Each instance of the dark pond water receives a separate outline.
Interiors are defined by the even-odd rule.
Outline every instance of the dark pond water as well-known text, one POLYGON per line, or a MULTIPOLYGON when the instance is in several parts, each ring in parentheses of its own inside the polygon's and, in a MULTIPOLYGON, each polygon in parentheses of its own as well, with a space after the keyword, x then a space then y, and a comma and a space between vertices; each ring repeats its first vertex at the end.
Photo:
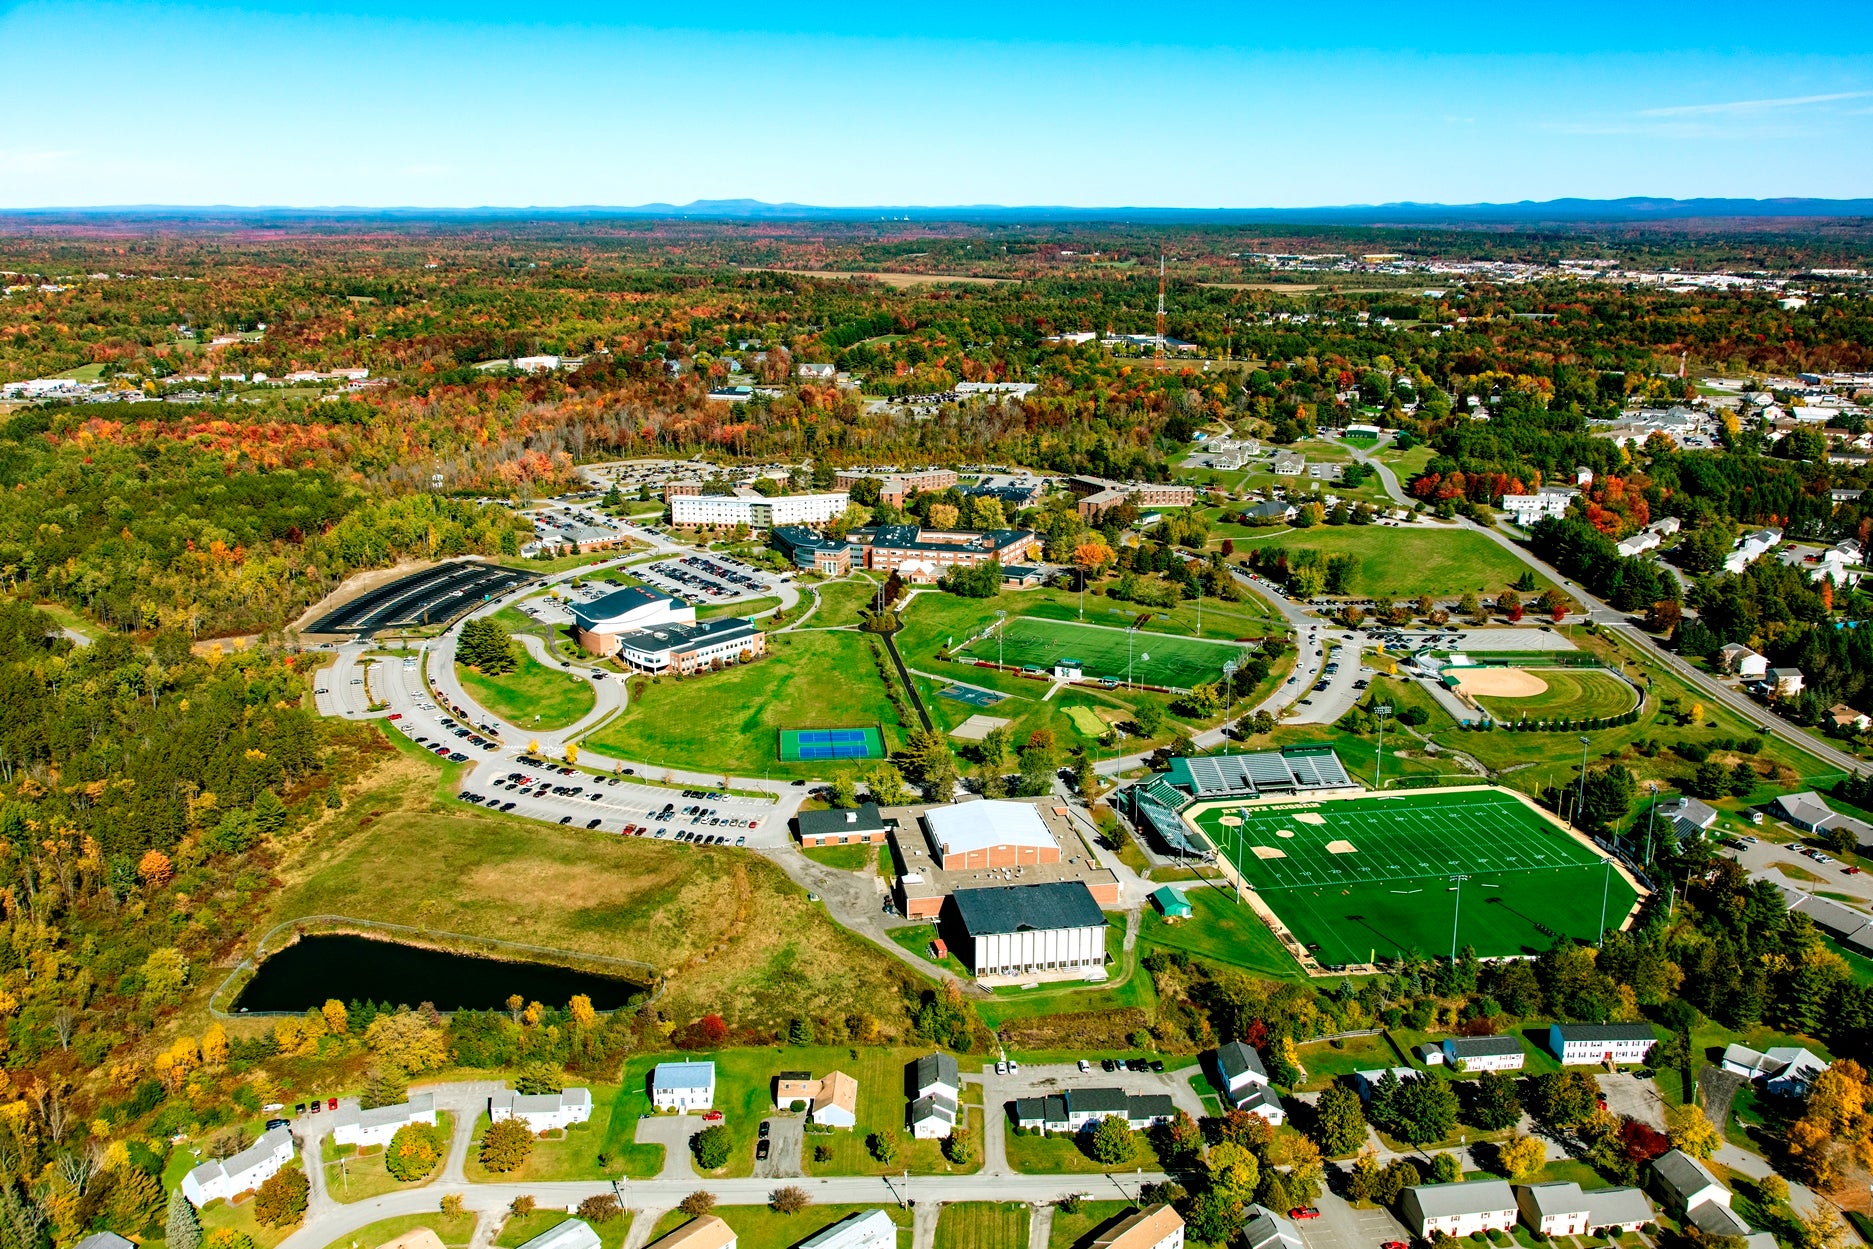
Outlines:
POLYGON ((577 994, 587 994, 598 1011, 620 1008, 644 986, 619 979, 546 964, 502 961, 351 935, 310 935, 263 962, 234 1005, 235 1011, 304 1011, 332 999, 410 1005, 430 1002, 442 1010, 502 1008, 511 993, 552 1006, 562 1006, 577 994))

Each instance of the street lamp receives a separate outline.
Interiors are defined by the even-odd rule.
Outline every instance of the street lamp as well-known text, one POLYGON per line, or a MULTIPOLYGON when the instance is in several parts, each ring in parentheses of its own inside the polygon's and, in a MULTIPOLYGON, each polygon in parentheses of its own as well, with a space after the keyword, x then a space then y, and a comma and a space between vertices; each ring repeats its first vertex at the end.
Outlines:
POLYGON ((1227 689, 1226 694, 1226 710, 1224 722, 1224 726, 1228 725, 1231 720, 1233 709, 1234 676, 1240 666, 1236 659, 1231 659, 1224 664, 1222 669, 1227 689))

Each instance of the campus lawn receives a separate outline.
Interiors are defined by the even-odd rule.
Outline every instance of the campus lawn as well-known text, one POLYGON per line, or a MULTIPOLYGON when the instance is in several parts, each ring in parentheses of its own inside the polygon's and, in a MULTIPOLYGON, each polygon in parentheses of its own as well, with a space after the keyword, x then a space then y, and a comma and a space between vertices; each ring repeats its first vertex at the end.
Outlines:
MULTIPOLYGON (((629 706, 582 743, 594 751, 649 763, 654 767, 679 767, 740 775, 828 776, 828 761, 781 763, 778 758, 779 729, 883 726, 888 750, 901 743, 904 732, 888 699, 871 651, 872 639, 858 633, 807 631, 771 635, 765 658, 689 678, 632 679, 629 706)), ((871 766, 867 761, 851 761, 858 767, 871 766)))
POLYGON ((696 609, 696 618, 700 620, 727 616, 738 617, 747 617, 774 610, 781 605, 782 599, 776 595, 729 603, 699 605, 696 609))
POLYGON ((878 860, 877 847, 869 843, 843 845, 802 847, 800 852, 813 861, 822 865, 848 871, 859 871, 875 867, 878 860))
POLYGON ((650 1109, 644 1078, 655 1061, 639 1058, 623 1072, 630 1083, 588 1085, 593 1098, 593 1115, 587 1123, 573 1125, 552 1139, 537 1139, 527 1161, 514 1171, 495 1175, 479 1163, 480 1142, 491 1123, 485 1112, 476 1121, 464 1172, 471 1182, 543 1182, 653 1176, 662 1168, 664 1150, 661 1145, 635 1143, 636 1120, 650 1109))
POLYGON ((524 732, 530 729, 553 730, 575 723, 593 709, 597 699, 587 676, 547 668, 517 646, 519 662, 514 672, 495 676, 485 675, 458 662, 455 671, 465 690, 479 703, 504 720, 519 727, 524 732))
POLYGON ((1616 717, 1632 710, 1636 699, 1631 687, 1610 673, 1592 669, 1541 668, 1530 665, 1529 674, 1545 683, 1547 688, 1543 693, 1526 697, 1478 696, 1477 702, 1498 721, 1509 722, 1525 719, 1587 719, 1616 717))
POLYGON ((461 1214, 452 1216, 435 1213, 425 1213, 396 1216, 375 1222, 331 1242, 327 1249, 374 1249, 418 1228, 427 1228, 435 1232, 446 1246, 466 1246, 472 1242, 479 1216, 470 1210, 461 1214))
POLYGON ((802 1167, 807 1176, 902 1174, 907 1169, 914 1174, 960 1174, 978 1172, 984 1163, 983 1113, 980 1084, 963 1089, 965 1138, 970 1142, 970 1161, 958 1167, 942 1155, 940 1140, 914 1140, 908 1129, 907 1067, 926 1050, 911 1049, 860 1048, 856 1060, 843 1050, 826 1065, 805 1066, 816 1078, 835 1068, 853 1076, 859 1083, 857 1126, 850 1130, 840 1129, 828 1134, 809 1133, 804 1137, 802 1167), (870 1153, 866 1143, 873 1132, 895 1138, 899 1150, 891 1164, 880 1163, 870 1153), (815 1148, 826 1146, 832 1154, 826 1162, 815 1161, 815 1148))
MULTIPOLYGON (((813 1204, 791 1215, 778 1213, 765 1205, 720 1205, 712 1212, 725 1220, 736 1233, 738 1249, 787 1249, 828 1226, 851 1215, 882 1208, 899 1227, 898 1245, 903 1249, 910 1245, 912 1212, 893 1205, 827 1205, 813 1204)), ((674 1209, 662 1216, 652 1233, 653 1241, 691 1221, 690 1216, 674 1209)))
POLYGON ((1022 591, 1022 615, 1057 620, 1081 620, 1090 623, 1128 626, 1146 611, 1151 615, 1144 632, 1221 640, 1289 633, 1284 620, 1267 600, 1246 589, 1240 602, 1205 597, 1199 615, 1197 600, 1183 601, 1171 608, 1147 608, 1107 597, 1102 591, 1114 582, 1089 585, 1082 613, 1079 594, 1066 590, 1022 591))
POLYGON ((967 969, 954 953, 947 953, 942 960, 931 960, 929 952, 931 942, 939 935, 935 924, 917 924, 889 929, 888 934, 895 943, 934 965, 943 967, 960 976, 968 976, 967 969))
POLYGON ((385 1167, 385 1148, 375 1147, 366 1152, 348 1153, 338 1160, 324 1163, 326 1189, 333 1200, 346 1203, 365 1201, 391 1193, 424 1186, 432 1181, 441 1170, 455 1127, 454 1114, 438 1110, 436 1128, 442 1144, 436 1167, 420 1180, 405 1182, 391 1175, 385 1167))
MULTIPOLYGON (((499 1249, 515 1249, 575 1216, 572 1211, 565 1209, 536 1209, 528 1214, 509 1214, 492 1243, 499 1249)), ((599 1237, 601 1249, 621 1249, 633 1220, 634 1212, 626 1209, 620 1217, 590 1225, 599 1237)))
POLYGON ((807 623, 807 628, 827 628, 860 624, 863 611, 869 609, 881 584, 868 579, 856 579, 825 582, 818 586, 819 607, 807 623))
POLYGON ((1357 1071, 1386 1067, 1415 1065, 1382 1033, 1374 1035, 1342 1038, 1337 1046, 1332 1042, 1320 1042, 1297 1046, 1297 1053, 1308 1078, 1296 1088, 1307 1091, 1324 1090, 1338 1079, 1357 1071))
POLYGON ((374 723, 340 727, 333 746, 345 764, 360 769, 342 810, 325 814, 317 832, 279 871, 282 881, 275 909, 261 927, 308 915, 336 914, 637 961, 670 977, 660 1008, 685 1021, 735 1001, 748 1021, 783 1029, 793 1015, 843 1018, 852 1013, 889 1016, 912 974, 902 963, 836 924, 769 860, 731 847, 698 848, 524 820, 462 804, 447 787, 465 766, 442 763, 374 723))
POLYGON ((1191 918, 1170 923, 1151 905, 1145 906, 1139 940, 1141 944, 1179 950, 1193 955, 1233 965, 1255 973, 1280 978, 1296 975, 1298 965, 1277 939, 1246 904, 1237 903, 1224 881, 1189 885, 1182 890, 1193 911, 1191 918))
POLYGON ((1434 454, 1432 448, 1427 445, 1420 444, 1402 452, 1392 446, 1388 446, 1375 454, 1375 458, 1387 465, 1398 478, 1402 489, 1415 475, 1422 472, 1434 454))
POLYGON ((1031 1215, 1029 1205, 1018 1202, 960 1202, 943 1205, 935 1234, 935 1249, 1027 1249, 1031 1215))
POLYGON ((1170 635, 1131 634, 1114 616, 1094 623, 1029 616, 1010 617, 996 637, 981 638, 956 652, 961 659, 997 661, 1011 667, 1030 666, 1051 670, 1061 658, 1078 659, 1088 677, 1125 681, 1129 675, 1136 682, 1186 688, 1219 678, 1224 663, 1242 657, 1242 649, 1229 644, 1170 635))
MULTIPOLYGON (((1327 555, 1348 553, 1356 560, 1347 590, 1353 597, 1453 597, 1471 591, 1494 596, 1518 580, 1530 569, 1518 557, 1489 539, 1469 530, 1371 525, 1317 526, 1278 533, 1274 537, 1237 541, 1237 551, 1275 547, 1287 550, 1312 549, 1327 555)), ((1551 584, 1536 574, 1537 593, 1551 584)))
POLYGON ((1077 1210, 1070 1212, 1060 1206, 1055 1207, 1047 1249, 1083 1249, 1109 1225, 1134 1212, 1138 1208, 1126 1201, 1083 1201, 1077 1210))
POLYGON ((1009 1165, 1017 1172, 1029 1174, 1094 1174, 1138 1168, 1160 1170, 1161 1164, 1145 1132, 1133 1132, 1134 1153, 1132 1159, 1113 1165, 1103 1164, 1081 1148, 1081 1140, 1090 1141, 1090 1134, 1054 1136, 1020 1133, 999 1107, 997 1118, 1002 1119, 1009 1165))

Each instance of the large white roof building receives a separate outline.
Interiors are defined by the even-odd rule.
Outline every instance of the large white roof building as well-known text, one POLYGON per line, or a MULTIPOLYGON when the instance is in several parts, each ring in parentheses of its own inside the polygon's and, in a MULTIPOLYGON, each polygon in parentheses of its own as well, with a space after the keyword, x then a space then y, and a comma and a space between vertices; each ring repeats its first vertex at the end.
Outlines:
POLYGON ((932 841, 945 869, 987 868, 1060 861, 1060 849, 1033 804, 1018 801, 984 800, 932 808, 924 817, 932 841))

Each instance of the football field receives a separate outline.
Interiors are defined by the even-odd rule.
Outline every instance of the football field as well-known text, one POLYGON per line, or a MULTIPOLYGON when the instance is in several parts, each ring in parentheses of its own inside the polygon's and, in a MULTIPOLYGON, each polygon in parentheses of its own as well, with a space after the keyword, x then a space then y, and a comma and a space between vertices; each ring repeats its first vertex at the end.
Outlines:
POLYGON ((1473 946, 1482 958, 1539 953, 1561 936, 1593 940, 1600 930, 1603 907, 1607 927, 1622 925, 1639 894, 1593 847, 1570 835, 1519 798, 1504 791, 1478 788, 1319 801, 1208 805, 1193 812, 1196 825, 1240 871, 1246 883, 1320 962, 1336 966, 1413 953, 1449 957, 1453 947, 1473 946))
MULTIPOLYGON (((1002 626, 999 652, 1004 665, 1050 668, 1062 658, 1078 660, 1087 678, 1126 681, 1128 661, 1128 633, 1125 629, 1032 617, 1012 617, 1002 626)), ((1137 683, 1185 688, 1220 678, 1223 664, 1243 654, 1243 648, 1235 644, 1140 631, 1130 634, 1131 679, 1137 683)), ((958 650, 966 658, 995 661, 998 653, 997 637, 993 631, 958 650)))

